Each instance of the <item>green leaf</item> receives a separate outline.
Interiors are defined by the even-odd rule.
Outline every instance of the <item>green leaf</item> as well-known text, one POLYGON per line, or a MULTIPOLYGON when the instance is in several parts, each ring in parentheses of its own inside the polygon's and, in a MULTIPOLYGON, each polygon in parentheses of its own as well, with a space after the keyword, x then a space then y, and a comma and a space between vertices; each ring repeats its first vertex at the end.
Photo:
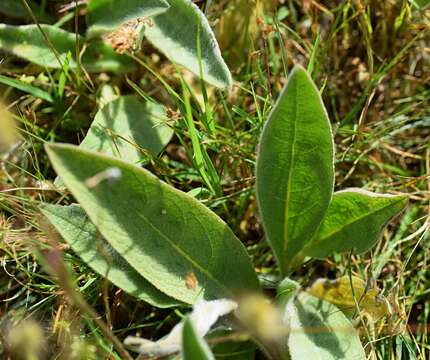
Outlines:
POLYGON ((173 135, 173 131, 170 127, 166 125, 167 117, 163 107, 155 103, 141 101, 133 96, 123 96, 110 102, 98 111, 92 124, 86 136, 80 145, 82 148, 99 152, 109 155, 115 156, 131 162, 136 163, 142 160, 142 150, 146 150, 155 155, 159 154, 168 143, 173 135))
MULTIPOLYGON (((44 32, 57 52, 58 58, 55 56, 55 52, 49 45, 36 25, 11 26, 13 25, 0 24, 0 50, 10 53, 42 67, 55 68, 61 68, 66 59, 67 53, 76 54, 76 35, 50 25, 41 25, 44 32)), ((113 49, 108 45, 100 41, 93 41, 85 44, 86 48, 81 59, 82 66, 89 72, 100 72, 104 71, 121 72, 129 72, 134 70, 134 62, 126 56, 115 53, 113 49)), ((69 66, 76 69, 76 62, 73 58, 69 66)), ((85 43, 85 38, 80 38, 80 44, 85 43)))
POLYGON ((232 80, 230 72, 222 57, 216 40, 212 30, 206 18, 196 5, 189 0, 168 0, 170 7, 166 12, 153 17, 153 26, 148 26, 145 30, 145 36, 152 44, 166 55, 169 59, 178 64, 182 65, 198 76, 200 73, 199 63, 198 38, 200 41, 200 59, 202 67, 202 72, 204 80, 213 85, 220 88, 231 88, 232 84, 232 80))
POLYGON ((87 8, 87 21, 89 26, 88 33, 92 35, 113 31, 124 23, 128 21, 134 20, 159 14, 167 10, 169 6, 165 0, 89 0, 87 8))
POLYGON ((101 237, 96 228, 79 205, 74 204, 69 206, 50 205, 46 204, 41 209, 42 212, 48 219, 64 239, 70 246, 73 251, 78 255, 97 273, 108 278, 113 284, 130 294, 152 305, 162 308, 178 305, 179 303, 158 290, 145 279, 118 254, 107 241, 101 237))
POLYGON ((359 189, 352 189, 336 192, 333 197, 323 222, 313 241, 303 249, 303 253, 308 256, 323 258, 335 252, 349 251, 353 250, 359 253, 365 252, 371 248, 380 237, 382 230, 393 217, 403 210, 407 202, 407 197, 402 195, 400 196, 386 195, 373 193, 359 189))
POLYGON ((197 333, 190 318, 187 318, 184 323, 183 329, 182 340, 182 350, 183 360, 213 360, 215 359, 209 347, 202 337, 197 333))
POLYGON ((291 360, 313 359, 324 360, 365 360, 366 356, 358 335, 351 323, 339 309, 333 305, 325 301, 302 292, 295 300, 294 305, 287 308, 290 330, 288 344, 291 360))
POLYGON ((226 224, 212 212, 193 198, 162 182, 146 170, 118 159, 80 149, 73 145, 47 145, 47 151, 55 170, 98 228, 102 235, 125 260, 156 287, 168 295, 186 303, 194 303, 200 299, 212 299, 231 294, 232 290, 238 289, 255 290, 259 287, 257 278, 245 249, 226 224), (109 176, 114 172, 116 181, 109 176))
POLYGON ((334 171, 333 158, 334 149, 330 124, 318 90, 306 72, 302 67, 295 67, 264 128, 261 140, 257 163, 257 197, 265 231, 280 265, 282 273, 286 274, 293 263, 294 257, 313 236, 324 216, 332 196, 334 171))
POLYGON ((10 78, 2 75, 0 75, 0 83, 17 89, 27 93, 37 98, 39 98, 51 103, 55 102, 54 101, 51 95, 47 92, 17 79, 10 78))

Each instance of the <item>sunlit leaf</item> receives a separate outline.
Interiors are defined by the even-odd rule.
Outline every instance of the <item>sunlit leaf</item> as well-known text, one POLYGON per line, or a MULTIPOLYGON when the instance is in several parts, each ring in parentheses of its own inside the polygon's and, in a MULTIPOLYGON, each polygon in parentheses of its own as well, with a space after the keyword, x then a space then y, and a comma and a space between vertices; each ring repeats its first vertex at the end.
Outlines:
POLYGON ((0 76, 0 83, 12 87, 29 94, 37 98, 39 98, 51 103, 54 102, 54 101, 51 95, 47 92, 43 90, 17 79, 11 78, 1 75, 0 76))
POLYGON ((174 62, 184 66, 195 74, 200 75, 198 49, 200 46, 200 58, 204 80, 211 84, 220 88, 231 88, 232 84, 231 74, 222 57, 215 37, 205 16, 191 0, 168 0, 170 7, 167 11, 159 15, 153 17, 153 26, 148 26, 145 30, 145 37, 156 47, 165 54, 168 58, 174 62), (198 37, 200 44, 198 48, 198 37))
MULTIPOLYGON (((50 25, 41 25, 45 34, 49 39, 50 45, 46 40, 39 29, 36 25, 27 25, 17 26, 0 24, 0 50, 7 52, 43 67, 54 68, 61 68, 65 61, 67 54, 70 53, 74 56, 76 52, 76 35, 50 25)), ((85 50, 82 56, 81 61, 82 66, 89 72, 99 72, 103 71, 122 72, 129 72, 134 70, 134 62, 126 56, 115 53, 111 47, 101 41, 94 41, 89 43, 85 44, 85 50)), ((76 59, 73 58, 70 63, 70 68, 76 68, 76 59)), ((80 38, 81 45, 85 42, 85 38, 80 38)))
POLYGON ((158 290, 146 280, 117 253, 108 242, 106 242, 98 232, 95 225, 93 224, 79 205, 62 206, 45 204, 41 209, 42 212, 49 220, 75 253, 79 255, 93 270, 102 276, 106 276, 113 284, 134 296, 157 307, 168 307, 180 304, 179 303, 158 290))
POLYGON ((167 10, 169 6, 165 0, 89 0, 87 8, 87 19, 89 27, 88 33, 92 35, 113 31, 125 22, 159 14, 167 10))
POLYGON ((382 230, 393 217, 403 210, 407 202, 407 197, 404 195, 397 196, 373 193, 359 189, 351 189, 340 191, 335 193, 320 228, 312 241, 303 249, 303 253, 308 256, 323 258, 335 252, 349 251, 353 250, 359 253, 366 251, 372 247, 380 237, 382 230))
POLYGON ((224 222, 203 205, 193 198, 162 182, 146 170, 119 159, 109 157, 68 145, 48 145, 47 151, 54 168, 67 187, 79 202, 104 237, 125 260, 156 287, 170 296, 186 303, 195 303, 201 299, 212 299, 231 295, 231 291, 238 289, 255 290, 259 287, 257 277, 244 247, 224 222), (190 284, 190 278, 196 279, 190 284))
POLYGON ((166 124, 167 118, 164 108, 160 105, 155 103, 142 101, 133 96, 123 96, 108 103, 98 111, 92 124, 86 136, 80 145, 82 148, 96 151, 104 154, 118 157, 136 164, 143 159, 143 151, 147 151, 154 155, 160 153, 170 140, 173 134, 173 130, 166 124))
POLYGON ((266 235, 280 265, 282 273, 286 274, 292 265, 294 258, 311 239, 321 222, 329 205, 333 190, 334 172, 333 156, 334 150, 330 123, 318 90, 304 69, 297 66, 290 75, 287 85, 281 94, 266 124, 260 141, 256 175, 257 179, 257 197, 266 235))
POLYGON ((290 332, 288 339, 289 352, 292 360, 314 359, 323 360, 366 360, 366 356, 358 335, 351 323, 339 309, 333 305, 325 301, 302 292, 294 301, 294 306, 288 306, 288 313, 290 332))

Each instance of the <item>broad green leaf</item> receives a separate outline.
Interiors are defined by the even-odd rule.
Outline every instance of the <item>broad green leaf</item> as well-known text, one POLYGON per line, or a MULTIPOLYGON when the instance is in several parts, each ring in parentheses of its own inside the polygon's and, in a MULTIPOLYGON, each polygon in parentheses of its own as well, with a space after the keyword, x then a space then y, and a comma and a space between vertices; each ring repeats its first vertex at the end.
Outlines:
POLYGON ((224 222, 203 205, 193 198, 162 182, 146 170, 119 159, 98 154, 69 145, 47 145, 47 152, 57 173, 84 209, 104 237, 125 260, 156 287, 170 296, 186 303, 194 303, 201 299, 211 299, 232 294, 232 290, 240 289, 255 290, 259 287, 257 277, 244 247, 224 222))
POLYGON ((168 0, 170 7, 167 11, 159 15, 153 17, 153 26, 148 26, 145 30, 145 37, 157 48, 165 54, 168 58, 174 62, 184 66, 195 74, 200 75, 198 49, 200 46, 200 59, 202 67, 202 72, 204 80, 213 85, 220 88, 231 88, 232 84, 232 80, 230 72, 223 59, 213 32, 206 18, 196 5, 189 0, 168 0), (200 45, 198 46, 198 37, 200 45))
POLYGON ((333 197, 325 217, 313 241, 303 249, 303 253, 308 256, 323 258, 335 252, 349 251, 353 250, 359 253, 369 250, 379 238, 383 229, 392 218, 405 208, 407 197, 402 195, 401 196, 385 195, 373 193, 359 189, 351 189, 342 191, 336 192, 333 197))
MULTIPOLYGON (((10 53, 31 62, 44 67, 53 68, 60 68, 65 61, 66 57, 69 52, 74 56, 76 52, 76 35, 55 27, 48 25, 40 25, 58 54, 58 60, 54 51, 48 44, 36 25, 28 25, 16 26, 0 24, 0 50, 10 53)), ((89 72, 99 72, 103 71, 122 72, 129 72, 134 70, 134 65, 133 61, 124 55, 117 54, 109 45, 105 44, 101 41, 93 41, 85 44, 86 48, 81 59, 82 66, 89 72)), ((76 62, 74 58, 70 64, 71 69, 76 67, 76 62)), ((81 37, 80 41, 81 47, 85 40, 81 37)))
POLYGON ((353 316, 357 311, 357 305, 362 312, 367 314, 372 317, 375 321, 385 316, 391 315, 391 310, 387 299, 383 296, 378 288, 369 286, 361 279, 355 276, 350 277, 346 275, 334 280, 322 278, 315 281, 306 291, 310 294, 326 301, 336 306, 348 316, 353 316))
POLYGON ((88 33, 92 35, 113 31, 124 23, 128 21, 134 20, 159 14, 167 10, 169 6, 165 0, 89 0, 87 8, 87 19, 89 27, 88 33))
POLYGON ((208 345, 202 337, 197 333, 191 320, 187 318, 184 323, 182 337, 182 356, 183 360, 213 360, 215 359, 208 345))
POLYGON ((96 228, 79 205, 62 206, 56 205, 44 205, 41 209, 42 212, 48 219, 64 239, 70 246, 73 251, 78 255, 97 273, 108 278, 113 284, 130 294, 152 305, 163 308, 178 305, 178 301, 174 300, 158 290, 150 283, 145 279, 132 267, 101 237, 96 228))
POLYGON ((289 306, 287 311, 289 320, 290 332, 288 339, 288 344, 291 360, 315 359, 316 360, 365 360, 366 356, 358 335, 356 331, 350 322, 340 310, 333 305, 325 301, 302 292, 294 301, 294 306, 289 306))
POLYGON ((5 85, 10 86, 27 93, 37 98, 39 98, 51 103, 54 102, 54 101, 51 95, 47 92, 43 90, 26 83, 20 80, 11 78, 1 75, 0 76, 0 83, 4 84, 5 85))
POLYGON ((333 162, 333 142, 330 124, 318 90, 306 72, 302 67, 295 67, 266 124, 260 141, 256 172, 257 182, 257 197, 265 231, 280 265, 282 273, 286 274, 292 265, 294 257, 313 236, 324 216, 332 196, 334 167, 333 162))
POLYGON ((133 96, 124 96, 110 102, 98 111, 92 124, 86 136, 80 145, 83 149, 93 150, 108 155, 118 157, 131 162, 136 163, 142 160, 143 155, 142 151, 148 151, 154 155, 160 153, 170 140, 173 134, 173 130, 166 125, 167 119, 164 109, 161 105, 154 103, 141 101, 133 96))
MULTIPOLYGON (((184 320, 176 325, 167 336, 157 341, 153 341, 147 339, 130 336, 125 339, 125 344, 136 352, 146 357, 155 358, 165 357, 180 351, 183 343, 183 334, 184 320)), ((198 337, 204 337, 219 318, 230 313, 237 308, 237 303, 227 299, 219 299, 210 301, 202 301, 196 304, 188 318, 193 322, 195 332, 198 337)))

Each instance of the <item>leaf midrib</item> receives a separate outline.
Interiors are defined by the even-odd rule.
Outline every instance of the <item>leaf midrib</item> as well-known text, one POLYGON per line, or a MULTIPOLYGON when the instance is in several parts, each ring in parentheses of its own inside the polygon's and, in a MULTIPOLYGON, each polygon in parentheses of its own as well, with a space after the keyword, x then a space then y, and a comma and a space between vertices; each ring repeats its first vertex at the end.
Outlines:
POLYGON ((154 231, 167 241, 169 245, 181 255, 197 269, 202 273, 206 275, 209 279, 216 283, 221 289, 227 293, 229 292, 227 288, 210 272, 204 268, 198 263, 189 256, 187 252, 177 245, 166 235, 150 222, 148 218, 143 214, 138 214, 138 216, 142 218, 154 231))
POLYGON ((289 210, 290 196, 292 192, 291 187, 293 175, 293 171, 295 163, 294 161, 296 140, 297 134, 297 120, 298 116, 297 95, 297 83, 293 83, 294 87, 294 102, 295 114, 293 124, 293 138, 291 143, 290 160, 290 169, 288 174, 286 204, 284 212, 284 220, 285 218, 284 225, 284 252, 287 256, 287 251, 289 240, 288 232, 289 218, 289 210))

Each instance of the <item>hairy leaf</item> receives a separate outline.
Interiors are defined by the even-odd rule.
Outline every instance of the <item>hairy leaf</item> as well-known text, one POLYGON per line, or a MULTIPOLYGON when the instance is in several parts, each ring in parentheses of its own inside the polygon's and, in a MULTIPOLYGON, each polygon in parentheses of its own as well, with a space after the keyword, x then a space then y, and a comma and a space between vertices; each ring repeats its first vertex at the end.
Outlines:
POLYGON ((313 359, 324 360, 365 360, 366 356, 358 335, 356 331, 350 322, 340 310, 333 305, 325 301, 302 292, 295 300, 293 306, 288 306, 289 316, 290 334, 288 338, 288 344, 291 360, 313 359))
POLYGON ((41 209, 42 213, 44 214, 76 254, 80 256, 94 271, 103 276, 105 276, 115 285, 130 294, 152 305, 163 308, 178 305, 178 301, 174 300, 158 290, 144 278, 119 255, 106 240, 104 240, 94 225, 79 205, 62 206, 46 204, 41 209))
POLYGON ((313 236, 324 216, 332 196, 334 167, 333 162, 333 142, 330 124, 318 90, 304 69, 297 66, 290 75, 287 85, 281 94, 263 130, 257 162, 257 197, 265 231, 271 246, 275 253, 283 273, 287 273, 294 257, 313 236))
MULTIPOLYGON (((11 26, 13 25, 0 24, 0 49, 43 67, 54 68, 61 68, 65 62, 66 56, 70 52, 74 58, 76 51, 76 35, 50 25, 41 25, 45 34, 49 39, 50 45, 46 40, 37 26, 33 25, 11 26)), ((113 49, 108 45, 100 41, 86 43, 86 48, 81 59, 82 66, 89 72, 99 72, 103 71, 122 72, 134 71, 134 62, 126 56, 115 53, 113 49)), ((76 67, 76 60, 73 58, 70 64, 71 69, 76 67)), ((80 38, 80 44, 84 43, 86 39, 80 38)))
POLYGON ((322 224, 313 241, 303 249, 303 253, 308 256, 323 258, 335 252, 349 251, 353 250, 360 253, 369 250, 379 238, 383 229, 390 220, 394 216, 404 209, 407 201, 407 197, 403 195, 399 196, 387 195, 373 193, 359 189, 351 189, 337 192, 334 195, 322 224))
POLYGON ((80 145, 82 148, 96 151, 104 154, 118 157, 131 162, 136 163, 142 160, 142 151, 148 151, 155 155, 161 152, 170 140, 173 134, 172 129, 166 125, 167 118, 164 109, 161 105, 154 103, 141 101, 133 96, 123 96, 110 102, 98 111, 92 124, 86 136, 80 145))
POLYGON ((49 145, 46 150, 57 173, 82 206, 104 237, 125 260, 156 287, 170 296, 187 303, 194 303, 201 299, 211 299, 230 294, 233 289, 258 290, 258 280, 245 249, 226 224, 212 212, 193 198, 162 182, 146 170, 120 160, 84 150, 68 145, 49 145))
POLYGON ((89 27, 88 33, 92 35, 113 31, 124 23, 128 21, 134 20, 159 14, 167 10, 169 6, 165 0, 89 0, 87 8, 87 19, 89 27))
POLYGON ((214 360, 215 358, 206 342, 196 331, 192 322, 190 318, 187 318, 184 323, 182 337, 182 354, 183 360, 214 360))
POLYGON ((200 58, 204 80, 211 84, 220 88, 231 88, 232 84, 231 74, 222 57, 216 40, 207 20, 198 7, 189 0, 168 0, 170 7, 167 11, 157 16, 153 17, 153 25, 146 28, 145 33, 146 38, 172 61, 184 66, 195 74, 200 75, 198 49, 200 46, 200 58))

